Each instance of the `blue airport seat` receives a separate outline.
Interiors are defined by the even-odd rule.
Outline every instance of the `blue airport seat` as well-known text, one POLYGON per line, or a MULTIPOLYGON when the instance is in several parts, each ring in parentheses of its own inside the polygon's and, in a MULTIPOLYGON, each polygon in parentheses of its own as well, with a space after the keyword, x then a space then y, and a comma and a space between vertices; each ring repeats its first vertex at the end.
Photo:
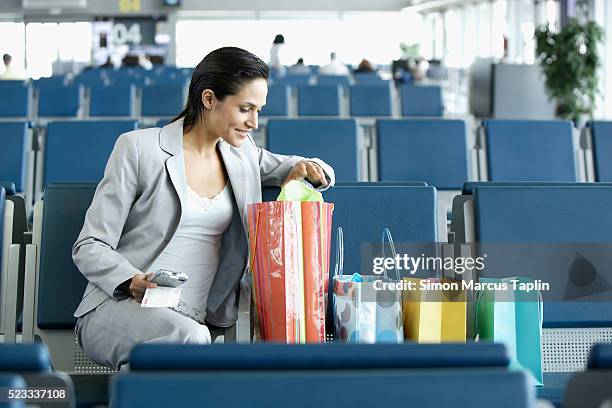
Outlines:
POLYGON ((36 88, 40 86, 50 85, 57 86, 63 86, 68 85, 69 80, 66 76, 60 75, 62 76, 54 76, 41 78, 37 80, 32 81, 33 84, 36 88))
POLYGON ((30 88, 24 81, 0 81, 0 93, 2 96, 0 99, 0 117, 21 117, 26 118, 29 116, 30 98, 30 88))
POLYGON ((361 267, 361 245, 367 243, 380 243, 384 228, 389 228, 396 243, 421 243, 426 244, 436 242, 437 236, 436 190, 432 187, 414 186, 400 186, 387 184, 375 187, 351 186, 339 186, 331 188, 324 193, 326 201, 334 203, 334 216, 333 221, 334 235, 332 247, 332 271, 335 264, 335 232, 337 227, 342 227, 344 231, 344 245, 345 249, 344 264, 344 274, 351 274, 355 272, 369 274, 361 267))
POLYGON ((291 86, 306 85, 310 83, 312 76, 311 74, 288 74, 275 81, 276 84, 283 84, 291 86))
POLYGON ((341 406, 368 407, 386 407, 404 403, 423 408, 432 408, 458 406, 514 408, 532 408, 535 404, 533 392, 524 373, 484 369, 461 372, 449 370, 431 371, 390 370, 350 371, 298 371, 257 373, 243 372, 215 373, 129 373, 117 375, 111 385, 111 407, 124 408, 215 405, 230 408, 249 407, 284 408, 290 406, 296 408, 316 407, 331 408, 341 406), (214 396, 221 398, 218 404, 210 401, 214 396))
POLYGON ((111 75, 108 80, 109 84, 119 86, 128 86, 130 85, 138 87, 150 86, 154 86, 146 76, 140 75, 124 76, 126 75, 111 75))
POLYGON ((175 84, 178 85, 185 86, 189 79, 183 76, 180 71, 174 71, 173 70, 160 73, 147 73, 146 76, 148 83, 156 85, 171 85, 175 84))
POLYGON ((577 182, 573 138, 573 129, 570 121, 563 121, 485 120, 484 125, 486 144, 488 179, 492 181, 529 181, 552 182, 577 182))
POLYGON ((0 180, 6 180, 14 183, 17 191, 23 193, 26 189, 26 185, 28 153, 31 149, 30 142, 28 135, 28 122, 4 122, 0 124, 1 155, 0 164, 0 180))
POLYGON ((268 91, 266 105, 262 108, 261 116, 288 116, 289 112, 289 104, 290 90, 289 86, 282 84, 274 84, 268 87, 268 91))
POLYGON ((612 183, 603 182, 603 183, 566 182, 502 182, 485 181, 481 182, 464 182, 462 190, 462 195, 472 195, 474 188, 479 187, 521 187, 555 187, 553 186, 562 187, 600 187, 604 186, 608 187, 612 186, 612 183))
POLYGON ((303 85, 298 87, 298 116, 340 116, 341 112, 342 88, 336 85, 303 85))
POLYGON ((485 271, 480 272, 480 276, 504 277, 520 275, 540 279, 551 284, 550 290, 542 293, 544 297, 544 328, 612 327, 612 310, 609 300, 612 290, 607 282, 612 282, 612 276, 607 266, 610 262, 609 242, 612 235, 612 219, 609 215, 609 203, 612 199, 612 186, 539 186, 509 186, 505 187, 477 187, 473 190, 475 239, 479 246, 479 252, 488 254, 485 271))
POLYGON ((37 343, 27 344, 0 344, 0 372, 17 372, 21 373, 28 372, 51 372, 51 361, 48 349, 44 343, 37 343))
POLYGON ((4 188, 5 192, 7 196, 11 195, 15 195, 17 192, 16 186, 14 182, 4 181, 0 181, 0 187, 4 188))
MULTIPOLYGON (((41 389, 63 391, 65 396, 60 397, 60 394, 55 394, 56 400, 50 405, 71 408, 76 407, 75 400, 75 394, 72 380, 69 375, 59 372, 53 372, 51 360, 48 348, 44 343, 38 342, 27 344, 0 344, 0 377, 10 374, 20 375, 23 379, 23 386, 29 389, 41 389)), ((1 406, 6 407, 3 403, 1 406)))
POLYGON ((139 86, 141 86, 145 84, 149 71, 139 67, 130 67, 126 68, 122 67, 117 70, 109 70, 107 74, 109 81, 113 84, 133 84, 139 86))
POLYGON ((77 75, 73 80, 72 85, 80 85, 84 87, 95 87, 109 85, 111 81, 104 77, 96 76, 87 76, 77 75))
POLYGON ((99 85, 90 87, 90 110, 89 115, 93 117, 112 116, 117 117, 121 116, 130 117, 132 113, 133 95, 134 90, 132 85, 112 85, 110 86, 99 85))
POLYGON ((354 73, 355 84, 378 84, 382 83, 389 84, 390 81, 385 80, 378 75, 378 73, 374 72, 368 73, 365 72, 361 73, 354 73))
POLYGON ((160 128, 165 126, 169 124, 169 122, 170 124, 172 119, 161 119, 157 121, 156 126, 156 127, 160 127, 160 128))
POLYGON ((588 361, 588 369, 605 369, 607 370, 612 369, 612 344, 598 343, 600 344, 595 344, 591 350, 588 361))
POLYGON ((388 83, 383 82, 378 84, 371 83, 352 85, 350 89, 349 101, 350 105, 350 112, 351 116, 371 117, 379 117, 392 116, 392 104, 391 89, 388 83))
POLYGON ((181 85, 156 85, 154 86, 146 86, 142 88, 142 116, 148 116, 159 117, 168 116, 173 117, 180 113, 183 109, 185 104, 185 87, 181 85))
MULTIPOLYGON (((0 374, 0 387, 4 390, 12 389, 13 390, 27 389, 27 385, 25 381, 22 376, 15 374, 0 374)), ((2 407, 7 408, 21 408, 26 407, 24 399, 16 399, 12 400, 7 400, 2 402, 2 407)), ((4 395, 8 395, 8 393, 4 395)))
POLYGON ((42 84, 36 87, 38 94, 38 117, 75 117, 79 114, 80 100, 80 85, 68 85, 42 84))
POLYGON ((83 384, 81 390, 87 390, 75 397, 72 379, 64 372, 73 373, 84 369, 101 374, 109 373, 107 369, 98 366, 74 352, 76 338, 74 331, 76 320, 73 314, 80 302, 87 283, 86 279, 79 271, 72 260, 72 247, 82 228, 86 212, 91 204, 96 188, 96 183, 53 183, 47 188, 44 200, 35 207, 34 228, 41 232, 39 237, 34 236, 33 245, 28 245, 27 259, 38 256, 39 262, 34 261, 27 269, 26 274, 31 273, 35 282, 26 280, 24 298, 36 300, 24 305, 23 334, 24 342, 33 342, 35 337, 39 337, 48 347, 54 372, 45 376, 39 374, 27 379, 29 385, 43 387, 64 387, 70 397, 70 405, 61 405, 66 407, 83 406, 95 406, 105 403, 107 377, 103 375, 88 377, 77 375, 73 377, 75 382, 83 384))
POLYGON ((117 138, 123 133, 137 129, 137 122, 133 120, 123 120, 121 121, 80 121, 52 122, 48 124, 45 140, 44 161, 44 172, 41 191, 52 182, 65 181, 92 181, 96 182, 102 179, 107 160, 111 153, 117 138))
POLYGON ((592 140, 593 160, 595 181, 600 182, 607 182, 612 181, 612 122, 608 121, 594 121, 589 124, 591 130, 592 140))
POLYGON ((262 343, 249 344, 197 345, 138 344, 132 350, 129 358, 131 371, 234 371, 257 370, 342 370, 442 368, 473 367, 509 367, 510 360, 505 346, 500 343, 472 343, 463 344, 418 344, 414 343, 394 344, 315 344, 297 345, 262 343))
POLYGON ((443 115, 444 106, 443 108, 442 90, 440 86, 434 85, 417 85, 405 84, 400 88, 401 108, 401 112, 402 116, 423 116, 438 117, 443 115))
POLYGON ((74 330, 76 319, 73 314, 81 300, 82 294, 87 284, 87 280, 79 271, 72 260, 72 247, 82 228, 86 212, 92 201, 97 183, 53 183, 46 188, 42 221, 42 231, 38 277, 39 282, 38 287, 37 315, 35 317, 36 327, 42 330, 74 330))
POLYGON ((469 179, 467 135, 465 122, 458 120, 426 119, 417 120, 377 120, 378 158, 378 179, 383 181, 422 180, 439 189, 459 190, 465 181, 469 179))
POLYGON ((317 85, 325 85, 344 86, 348 87, 350 84, 349 77, 344 75, 319 75, 317 78, 317 85))
POLYGON ((312 120, 304 119, 293 119, 289 120, 269 120, 267 127, 267 147, 271 152, 290 155, 292 154, 307 157, 317 157, 325 161, 334 168, 336 180, 343 181, 357 181, 359 173, 358 129, 355 120, 349 119, 344 120, 338 119, 312 120))

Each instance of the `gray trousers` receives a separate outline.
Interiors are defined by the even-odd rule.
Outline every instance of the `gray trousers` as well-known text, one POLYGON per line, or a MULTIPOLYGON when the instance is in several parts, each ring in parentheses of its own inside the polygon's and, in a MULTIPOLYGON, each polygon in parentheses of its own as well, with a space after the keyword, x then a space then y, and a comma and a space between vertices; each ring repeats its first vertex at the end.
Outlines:
POLYGON ((206 326, 169 308, 144 308, 132 298, 122 300, 108 299, 92 311, 77 319, 76 332, 81 347, 87 356, 98 364, 117 370, 128 361, 129 354, 133 346, 138 343, 148 343, 211 344, 211 333, 206 326))

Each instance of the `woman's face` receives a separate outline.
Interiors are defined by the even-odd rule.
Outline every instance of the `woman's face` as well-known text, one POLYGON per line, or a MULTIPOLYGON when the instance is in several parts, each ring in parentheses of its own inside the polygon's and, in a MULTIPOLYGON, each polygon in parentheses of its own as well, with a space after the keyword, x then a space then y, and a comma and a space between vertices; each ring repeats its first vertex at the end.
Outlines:
POLYGON ((239 93, 235 95, 228 95, 221 101, 214 99, 207 120, 210 130, 216 135, 234 147, 240 147, 250 132, 258 128, 258 115, 262 108, 266 104, 267 90, 267 84, 265 80, 260 78, 245 83, 243 87, 239 93))

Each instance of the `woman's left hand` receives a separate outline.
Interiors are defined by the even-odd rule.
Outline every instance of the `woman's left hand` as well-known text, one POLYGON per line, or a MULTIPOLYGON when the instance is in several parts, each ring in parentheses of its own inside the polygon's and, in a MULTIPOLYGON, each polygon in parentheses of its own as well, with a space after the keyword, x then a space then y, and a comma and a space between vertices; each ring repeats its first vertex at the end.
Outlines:
POLYGON ((328 184, 325 173, 321 167, 317 164, 311 161, 305 160, 301 160, 295 164, 291 171, 283 183, 283 186, 290 181, 295 180, 301 180, 306 179, 310 182, 315 186, 320 186, 326 187, 328 184))

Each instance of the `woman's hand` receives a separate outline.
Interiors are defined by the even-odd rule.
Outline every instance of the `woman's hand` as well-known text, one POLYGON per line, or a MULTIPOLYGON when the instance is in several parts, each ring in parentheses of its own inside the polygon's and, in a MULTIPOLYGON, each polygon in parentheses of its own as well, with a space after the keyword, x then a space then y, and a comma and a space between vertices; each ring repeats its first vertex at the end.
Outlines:
POLYGON ((125 282, 126 285, 129 281, 129 286, 126 291, 139 303, 141 303, 147 288, 156 288, 157 284, 149 281, 148 278, 154 275, 154 272, 150 272, 146 274, 142 273, 137 274, 130 280, 125 282))
POLYGON ((321 167, 317 164, 311 161, 305 160, 301 160, 295 164, 291 171, 283 183, 283 186, 290 181, 295 180, 302 180, 306 178, 310 182, 315 186, 320 186, 326 187, 328 184, 325 173, 321 167))

